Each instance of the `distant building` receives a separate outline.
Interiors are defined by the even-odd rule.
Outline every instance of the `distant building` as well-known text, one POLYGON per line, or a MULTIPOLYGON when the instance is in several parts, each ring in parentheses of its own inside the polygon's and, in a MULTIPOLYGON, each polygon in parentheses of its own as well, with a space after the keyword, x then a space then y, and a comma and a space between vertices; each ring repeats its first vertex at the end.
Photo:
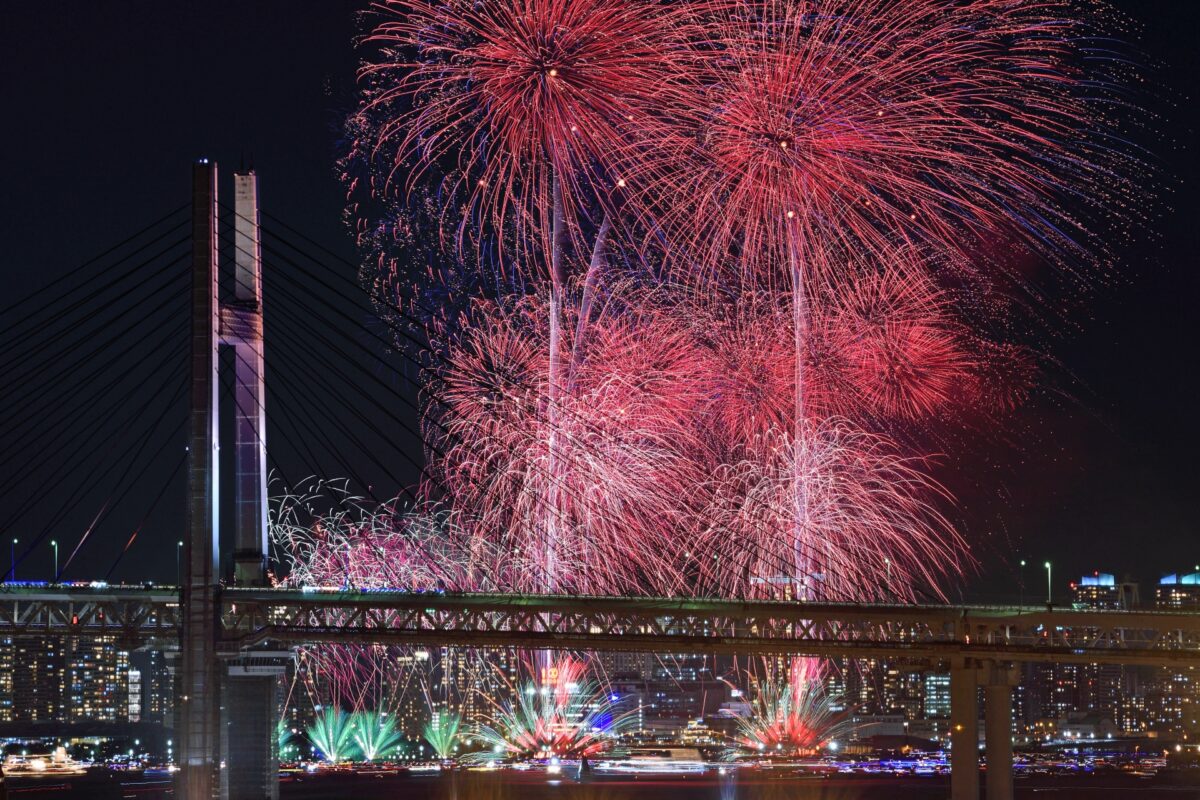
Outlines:
POLYGON ((129 697, 129 652, 118 646, 114 637, 81 638, 73 637, 67 640, 65 695, 67 721, 128 721, 129 697))
POLYGON ((948 719, 950 715, 950 675, 943 673, 937 673, 929 672, 924 677, 924 700, 923 715, 925 719, 930 720, 948 719))
POLYGON ((130 667, 130 686, 131 704, 135 690, 132 672, 136 669, 140 683, 140 693, 139 700, 141 721, 168 725, 173 725, 174 697, 174 681, 167 654, 158 650, 132 652, 129 657, 130 667))
POLYGON ((1077 711, 1070 713, 1058 723, 1057 732, 1059 738, 1067 740, 1093 740, 1113 738, 1120 733, 1114 721, 1102 714, 1083 711, 1077 711))
POLYGON ((1156 590, 1155 603, 1156 607, 1162 609, 1195 609, 1200 608, 1200 571, 1189 574, 1170 574, 1162 577, 1156 590))
MULTIPOLYGON (((1183 668, 1159 667, 1154 670, 1153 683, 1146 695, 1148 727, 1160 734, 1172 737, 1192 737, 1200 731, 1200 675, 1193 667, 1183 668)), ((1188 574, 1170 574, 1161 578, 1155 592, 1155 607, 1165 610, 1200 610, 1200 571, 1188 574)))
POLYGON ((140 722, 142 717, 142 697, 143 693, 142 676, 140 670, 131 667, 128 672, 128 687, 127 718, 129 722, 140 722))
MULTIPOLYGON (((1085 664, 1029 663, 1024 666, 1019 688, 1027 729, 1040 720, 1065 720, 1071 714, 1081 710, 1087 710, 1108 720, 1115 726, 1121 721, 1128 721, 1133 732, 1139 729, 1140 721, 1130 717, 1140 704, 1127 702, 1138 683, 1136 670, 1119 665, 1095 663, 1085 664)), ((1117 610, 1130 608, 1137 597, 1136 583, 1118 582, 1113 574, 1096 571, 1070 584, 1073 607, 1078 609, 1117 610)))
POLYGON ((128 650, 118 644, 115 637, 71 637, 46 636, 8 639, 0 654, 0 721, 35 722, 61 722, 94 721, 116 722, 137 721, 143 718, 145 681, 143 672, 130 667, 128 650))
POLYGON ((1121 605, 1121 597, 1114 575, 1106 573, 1095 572, 1091 575, 1085 575, 1077 582, 1071 584, 1073 605, 1077 608, 1088 609, 1119 609, 1121 605))
POLYGON ((13 685, 15 661, 14 640, 10 637, 0 638, 0 722, 11 722, 13 718, 13 685))
POLYGON ((65 690, 66 676, 66 640, 60 637, 19 637, 14 640, 13 651, 14 664, 11 684, 13 721, 31 722, 62 720, 66 718, 65 690))

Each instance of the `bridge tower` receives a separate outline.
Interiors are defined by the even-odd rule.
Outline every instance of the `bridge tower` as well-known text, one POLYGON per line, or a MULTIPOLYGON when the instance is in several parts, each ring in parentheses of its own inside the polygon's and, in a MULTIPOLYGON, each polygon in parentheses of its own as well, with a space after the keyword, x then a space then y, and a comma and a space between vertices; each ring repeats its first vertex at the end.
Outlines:
POLYGON ((181 581, 182 630, 180 643, 178 793, 185 800, 210 800, 214 796, 220 747, 220 707, 217 647, 217 580, 219 565, 218 452, 218 372, 219 320, 217 210, 217 165, 204 159, 193 165, 192 220, 191 361, 187 506, 187 534, 184 540, 184 574, 181 581))
POLYGON ((262 296, 262 265, 256 173, 234 174, 235 210, 234 260, 235 264, 234 301, 221 309, 221 342, 234 348, 235 398, 235 479, 234 584, 260 586, 265 585, 268 524, 267 515, 266 448, 262 296))
POLYGON ((234 349, 234 541, 231 582, 248 587, 266 584, 267 516, 261 251, 256 176, 253 172, 234 175, 234 282, 231 301, 222 304, 219 288, 218 165, 202 159, 193 166, 191 396, 188 462, 188 517, 184 556, 186 571, 181 588, 183 623, 181 646, 178 794, 184 800, 272 800, 278 796, 275 724, 278 715, 277 678, 283 668, 277 659, 218 652, 220 574, 219 346, 234 349))

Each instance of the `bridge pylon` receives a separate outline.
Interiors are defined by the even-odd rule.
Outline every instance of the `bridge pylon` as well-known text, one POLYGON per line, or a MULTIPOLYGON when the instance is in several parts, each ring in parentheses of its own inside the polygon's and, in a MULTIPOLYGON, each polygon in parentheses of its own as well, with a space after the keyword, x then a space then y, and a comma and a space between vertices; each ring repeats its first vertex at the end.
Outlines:
POLYGON ((191 361, 187 501, 187 534, 184 539, 184 574, 181 581, 182 622, 180 671, 178 691, 179 733, 177 794, 184 800, 211 800, 214 796, 220 752, 220 681, 216 651, 218 626, 217 586, 219 563, 218 457, 219 367, 218 204, 216 164, 205 159, 193 164, 192 217, 191 361))
POLYGON ((219 348, 223 345, 234 349, 234 541, 230 580, 234 585, 261 587, 266 585, 267 515, 261 249, 256 175, 252 172, 234 175, 234 283, 229 302, 221 303, 218 254, 218 170, 216 164, 203 159, 193 166, 191 387, 188 465, 188 526, 184 554, 186 572, 181 583, 182 624, 179 699, 179 759, 178 796, 185 800, 272 800, 278 797, 275 725, 279 704, 277 682, 287 653, 222 653, 218 647, 220 597, 219 348))

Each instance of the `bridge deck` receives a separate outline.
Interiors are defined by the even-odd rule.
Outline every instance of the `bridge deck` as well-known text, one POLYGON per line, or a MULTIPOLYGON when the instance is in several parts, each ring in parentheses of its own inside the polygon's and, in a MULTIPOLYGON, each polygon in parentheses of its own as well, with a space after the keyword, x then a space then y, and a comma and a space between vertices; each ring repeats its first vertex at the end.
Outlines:
MULTIPOLYGON (((1028 606, 908 605, 744 601, 703 598, 647 598, 429 593, 366 590, 224 588, 220 593, 222 649, 228 652, 270 643, 293 644, 324 642, 545 648, 608 651, 735 653, 781 653, 833 657, 872 657, 944 660, 956 655, 1004 661, 1108 662, 1137 664, 1200 663, 1200 615, 1185 612, 1082 610, 1028 606)), ((112 635, 134 640, 170 639, 179 627, 179 598, 175 586, 0 585, 0 636, 67 635, 112 635)))

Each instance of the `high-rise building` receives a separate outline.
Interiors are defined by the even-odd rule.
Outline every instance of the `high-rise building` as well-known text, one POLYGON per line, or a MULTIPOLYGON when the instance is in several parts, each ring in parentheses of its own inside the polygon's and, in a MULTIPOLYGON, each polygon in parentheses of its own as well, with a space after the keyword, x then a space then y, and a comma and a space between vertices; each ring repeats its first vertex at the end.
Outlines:
POLYGON ((142 675, 139 669, 131 667, 128 671, 128 687, 127 718, 129 722, 140 722, 142 714, 142 698, 143 694, 142 675))
MULTIPOLYGON (((1154 679, 1146 698, 1146 712, 1150 728, 1168 736, 1182 736, 1200 731, 1200 675, 1194 668, 1157 667, 1155 671, 1154 679)), ((1155 607, 1165 610, 1200 610, 1200 571, 1188 574, 1169 574, 1160 579, 1155 595, 1155 607)))
POLYGON ((131 675, 130 686, 131 701, 135 690, 131 671, 136 669, 139 674, 141 687, 140 698, 140 713, 141 721, 164 724, 169 726, 173 725, 174 693, 174 682, 167 656, 164 652, 157 650, 132 652, 129 657, 131 675))
MULTIPOLYGON (((1132 707, 1127 705, 1123 708, 1122 702, 1136 686, 1136 672, 1121 665, 1092 663, 1068 669, 1066 665, 1055 665, 1053 678, 1056 682, 1063 679, 1076 681, 1074 706, 1065 712, 1087 710, 1119 725, 1121 719, 1127 716, 1132 707)), ((1136 586, 1127 581, 1118 583, 1113 574, 1096 571, 1071 584, 1073 606, 1080 609, 1117 610, 1130 608, 1130 603, 1136 596, 1136 586)))
POLYGON ((67 639, 65 711, 67 721, 123 721, 128 719, 129 693, 129 652, 118 646, 114 637, 82 638, 67 639))
POLYGON ((0 722, 13 722, 13 686, 15 662, 14 657, 14 640, 10 637, 2 637, 0 641, 0 722))
POLYGON ((923 716, 927 719, 948 719, 950 715, 950 676, 945 673, 930 672, 924 675, 924 695, 923 716))
POLYGON ((141 688, 145 683, 141 670, 130 670, 128 651, 119 645, 114 637, 45 637, 11 639, 0 658, 0 720, 35 722, 126 721, 142 717, 144 703, 141 688), (131 694, 130 685, 131 676, 134 680, 135 689, 131 694))
POLYGON ((12 700, 13 720, 28 722, 60 720, 66 719, 66 641, 59 637, 16 638, 13 647, 12 700))
POLYGON ((608 680, 621 679, 627 680, 632 679, 639 680, 649 677, 654 667, 655 658, 653 654, 645 653, 605 652, 598 655, 598 660, 602 670, 608 680))

